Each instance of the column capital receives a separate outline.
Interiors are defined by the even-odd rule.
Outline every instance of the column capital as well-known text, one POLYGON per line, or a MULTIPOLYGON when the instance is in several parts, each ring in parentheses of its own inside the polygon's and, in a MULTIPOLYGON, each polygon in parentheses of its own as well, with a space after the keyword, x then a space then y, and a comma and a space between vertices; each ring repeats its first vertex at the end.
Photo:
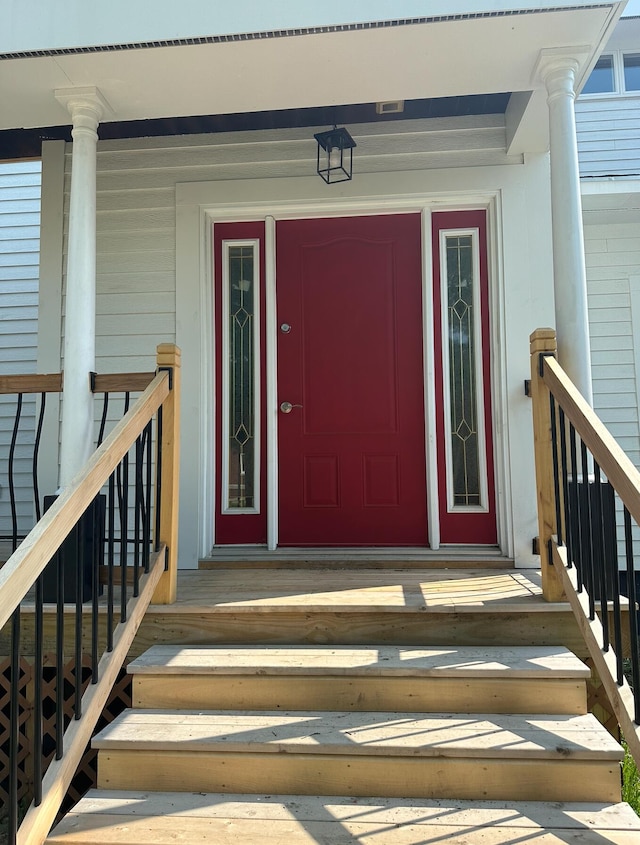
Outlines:
POLYGON ((81 86, 54 90, 54 94, 59 103, 68 111, 72 119, 74 128, 80 127, 96 131, 98 125, 102 119, 113 114, 113 110, 98 88, 94 86, 81 86))
POLYGON ((572 82, 578 72, 585 64, 591 54, 590 48, 586 46, 572 46, 568 47, 550 48, 541 50, 533 70, 532 81, 534 85, 542 83, 549 89, 553 86, 553 79, 570 77, 572 82))

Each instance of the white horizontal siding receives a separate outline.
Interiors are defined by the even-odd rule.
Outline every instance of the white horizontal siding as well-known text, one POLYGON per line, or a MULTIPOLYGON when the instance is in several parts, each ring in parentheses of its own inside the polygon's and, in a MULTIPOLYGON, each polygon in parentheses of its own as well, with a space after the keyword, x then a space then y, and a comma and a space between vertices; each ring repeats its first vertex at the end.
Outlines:
POLYGON ((606 98, 596 98, 582 97, 576 103, 576 122, 581 176, 598 177, 613 175, 622 176, 640 175, 640 97, 630 96, 606 98))
MULTIPOLYGON (((594 399, 595 410, 632 461, 640 470, 640 418, 638 410, 640 395, 640 311, 634 305, 634 277, 640 275, 640 225, 630 224, 585 225, 585 248, 587 261, 588 294, 594 399)), ((620 555, 625 551, 621 539, 624 535, 622 511, 618 506, 616 520, 620 555)), ((634 530, 635 539, 640 541, 640 530, 634 530)))
MULTIPOLYGON (((37 346, 41 162, 37 161, 0 163, 0 374, 23 374, 36 372, 37 346)), ((19 533, 26 533, 33 524, 32 464, 36 406, 34 397, 25 397, 15 450, 14 481, 16 489, 16 504, 19 533)), ((14 396, 0 396, 0 535, 11 534, 12 524, 9 494, 8 459, 16 409, 16 401, 14 396)))
MULTIPOLYGON (((316 143, 312 135, 321 128, 306 128, 105 141, 99 143, 97 162, 97 259, 96 368, 99 372, 149 370, 154 369, 156 345, 175 339, 175 186, 178 182, 232 180, 302 176, 316 172, 316 143)), ((507 156, 503 115, 488 115, 448 119, 400 121, 349 127, 357 143, 354 158, 354 173, 521 163, 521 156, 507 156)), ((65 170, 65 241, 68 224, 68 198, 73 147, 67 144, 65 170)))

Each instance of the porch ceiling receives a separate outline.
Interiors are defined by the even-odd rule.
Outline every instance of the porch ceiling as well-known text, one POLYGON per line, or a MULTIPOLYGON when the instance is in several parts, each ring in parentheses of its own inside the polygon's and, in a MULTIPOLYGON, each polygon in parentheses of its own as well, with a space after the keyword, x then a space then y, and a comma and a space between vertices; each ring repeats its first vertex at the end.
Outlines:
POLYGON ((619 12, 616 3, 591 7, 539 10, 522 13, 433 19, 353 30, 274 34, 196 44, 177 43, 169 46, 131 45, 114 49, 99 47, 96 52, 52 51, 51 55, 15 57, 0 56, 0 130, 36 127, 53 127, 69 124, 68 115, 54 97, 54 89, 75 86, 97 86, 114 111, 105 121, 124 122, 199 115, 221 115, 303 109, 391 100, 425 100, 534 90, 524 109, 514 109, 521 131, 518 142, 524 149, 539 149, 547 140, 539 119, 544 94, 533 74, 541 48, 588 48, 578 78, 580 83, 601 49, 619 12))

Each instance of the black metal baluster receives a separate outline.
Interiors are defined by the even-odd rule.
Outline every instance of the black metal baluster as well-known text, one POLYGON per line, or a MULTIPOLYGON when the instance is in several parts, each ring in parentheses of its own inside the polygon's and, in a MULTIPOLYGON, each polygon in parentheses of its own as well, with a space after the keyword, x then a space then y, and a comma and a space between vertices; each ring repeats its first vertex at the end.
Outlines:
MULTIPOLYGON (((124 457, 121 463, 121 474, 122 484, 120 508, 120 559, 121 593, 121 603, 120 614, 121 622, 125 622, 127 618, 127 602, 128 598, 127 583, 127 561, 128 527, 129 475, 129 454, 127 453, 124 457)), ((124 414, 128 413, 130 395, 128 391, 125 395, 124 410, 124 414)))
POLYGON ((146 442, 146 470, 145 503, 144 536, 143 542, 144 554, 144 569, 147 574, 149 572, 151 541, 151 520, 152 498, 152 424, 150 421, 145 428, 146 442))
POLYGON ((60 760, 63 756, 64 746, 64 572, 61 554, 59 550, 55 555, 57 584, 56 607, 56 722, 55 728, 56 740, 56 760, 60 760))
POLYGON ((41 574, 36 581, 35 604, 35 647, 33 672, 34 672, 33 694, 34 698, 33 705, 33 780, 34 802, 37 807, 42 801, 43 747, 43 717, 42 688, 44 636, 43 615, 43 577, 41 574))
POLYGON ((75 526, 76 564, 75 619, 74 644, 75 671, 74 680, 74 719, 79 720, 82 715, 82 668, 83 646, 83 581, 86 511, 75 526))
POLYGON ((608 652, 610 644, 608 609, 608 592, 606 583, 604 530, 603 523, 604 519, 601 482, 601 472, 599 464, 594 459, 594 510, 592 528, 592 534, 594 534, 594 563, 597 568, 597 580, 600 592, 600 612, 603 637, 602 648, 603 652, 608 652))
POLYGON ((558 545, 562 545, 563 541, 563 536, 561 512, 560 493, 559 464, 558 453, 556 413, 556 404, 554 396, 550 394, 551 431, 554 484, 554 488, 556 519, 556 533, 558 545))
POLYGON ((99 513, 100 505, 99 495, 93 502, 91 508, 92 519, 91 546, 91 597, 92 601, 91 620, 91 670, 92 684, 96 684, 98 680, 99 644, 98 629, 99 619, 99 593, 100 575, 99 571, 100 565, 100 552, 102 548, 102 543, 99 513))
POLYGON ((584 575, 582 539, 582 528, 583 516, 580 509, 580 502, 578 478, 579 478, 577 455, 576 432, 572 423, 569 427, 570 443, 570 450, 572 473, 571 491, 570 495, 572 503, 571 508, 575 518, 573 550, 574 548, 574 563, 576 567, 577 581, 577 586, 578 592, 582 592, 584 584, 584 575))
POLYGON ((9 452, 8 461, 8 477, 10 497, 10 504, 12 520, 12 552, 16 550, 18 543, 18 527, 14 475, 15 452, 23 402, 23 394, 18 394, 16 412, 9 452))
POLYGON ((11 665, 9 733, 9 792, 8 825, 9 843, 15 845, 18 826, 18 776, 19 742, 20 734, 19 730, 20 716, 19 708, 20 688, 20 608, 19 605, 12 615, 11 634, 11 665))
POLYGON ((625 505, 624 510, 625 550, 629 607, 629 624, 632 685, 634 692, 634 720, 636 724, 640 724, 640 665, 638 635, 638 615, 636 589, 632 530, 631 519, 629 512, 625 505))
POLYGON ((114 606, 114 569, 115 547, 115 473, 112 473, 109 478, 108 487, 108 497, 107 508, 108 512, 107 521, 107 636, 107 652, 113 651, 113 628, 114 606))
POLYGON ((567 549, 567 567, 572 569, 573 563, 573 522, 570 504, 568 473, 567 448, 566 440, 567 434, 567 425, 564 410, 559 406, 560 453, 560 463, 564 510, 565 542, 567 549))
POLYGON ((139 594, 140 560, 141 547, 140 549, 142 519, 143 519, 142 491, 143 479, 143 446, 141 437, 137 437, 135 447, 135 491, 134 514, 134 575, 133 594, 136 598, 139 594))
POLYGON ((160 406, 157 413, 156 454, 156 501, 155 524, 155 541, 154 546, 156 552, 160 550, 160 526, 161 504, 161 493, 162 487, 161 483, 162 471, 162 447, 163 425, 163 408, 160 406))
POLYGON ((607 565, 607 575, 610 579, 612 586, 613 620, 613 643, 616 659, 616 678, 618 685, 622 685, 624 677, 622 635, 620 591, 620 583, 618 567, 617 538, 617 532, 615 516, 615 494, 613 486, 608 480, 605 485, 607 500, 611 502, 613 519, 604 521, 605 537, 605 561, 607 565))
POLYGON ((109 394, 105 391, 103 401, 103 407, 100 426, 99 431, 97 442, 97 448, 101 445, 103 441, 106 424, 108 407, 109 401, 109 394))
POLYGON ((595 618, 594 577, 591 525, 592 521, 591 510, 591 500, 589 488, 589 463, 587 449, 585 444, 581 439, 581 450, 582 482, 581 486, 582 500, 581 510, 582 520, 582 545, 586 588, 588 593, 589 617, 592 622, 595 618))
POLYGON ((32 468, 33 490, 36 517, 36 521, 39 521, 41 517, 41 512, 38 479, 38 467, 40 444, 46 404, 46 392, 41 393, 41 401, 34 445, 32 468))

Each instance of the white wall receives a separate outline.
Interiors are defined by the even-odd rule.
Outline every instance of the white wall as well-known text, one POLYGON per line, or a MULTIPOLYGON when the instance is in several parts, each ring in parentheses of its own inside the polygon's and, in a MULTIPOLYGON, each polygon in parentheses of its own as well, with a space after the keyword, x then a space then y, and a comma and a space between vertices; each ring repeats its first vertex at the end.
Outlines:
POLYGON ((640 175, 640 96, 631 96, 627 95, 608 98, 592 98, 586 97, 579 99, 576 105, 576 116, 581 176, 586 177, 595 177, 640 175))
MULTIPOLYGON (((99 142, 97 169, 97 280, 96 369, 100 372, 154 370, 156 344, 175 341, 175 184, 194 181, 237 181, 301 176, 316 172, 316 145, 312 134, 325 127, 289 130, 150 138, 99 142)), ((373 172, 521 163, 521 156, 506 156, 504 118, 498 115, 480 117, 396 122, 350 127, 357 144, 354 168, 355 175, 373 172)), ((72 150, 70 143, 65 153, 65 234, 68 212, 72 150)))
MULTIPOLYGON (((585 244, 587 267, 592 366, 595 410, 636 467, 640 467, 640 221, 629 218, 628 222, 594 224, 585 226, 585 244)), ((624 566, 624 530, 622 510, 618 506, 617 519, 617 533, 621 566, 624 566)), ((640 532, 635 527, 633 537, 640 540, 640 532)))
MULTIPOLYGON (((504 551, 514 555, 518 566, 536 565, 530 547, 537 530, 530 401, 524 395, 524 379, 529 377, 529 334, 538 326, 553 325, 553 297, 550 240, 548 156, 532 156, 524 166, 480 167, 370 174, 340 185, 330 201, 334 211, 337 198, 344 202, 345 213, 360 213, 360 209, 384 213, 394 208, 434 210, 488 205, 491 210, 491 301, 494 429, 496 446, 499 525, 504 551)), ((328 195, 317 178, 307 177, 285 180, 251 180, 240 183, 190 183, 177 186, 178 255, 177 341, 183 352, 182 480, 181 502, 190 501, 192 480, 198 479, 200 510, 182 507, 180 524, 181 560, 184 566, 194 562, 210 540, 212 503, 209 481, 212 473, 211 422, 213 409, 206 287, 211 272, 207 265, 208 214, 232 220, 235 216, 269 214, 280 216, 321 214, 328 195)), ((431 260, 429 234, 424 239, 426 264, 431 260)))
POLYGON ((581 176, 589 178, 640 175, 640 91, 624 92, 622 62, 624 53, 640 53, 640 18, 629 18, 619 21, 603 52, 613 57, 616 93, 581 95, 576 102, 576 119, 581 176))
MULTIPOLYGON (((0 375, 36 373, 38 315, 39 241, 40 217, 41 161, 0 162, 0 375)), ((15 479, 17 490, 18 531, 25 534, 33 524, 34 505, 31 493, 31 470, 32 446, 35 429, 35 401, 32 397, 25 397, 16 454, 15 479)), ((16 407, 14 396, 0 396, 0 535, 10 534, 12 529, 8 479, 8 455, 16 407)))

